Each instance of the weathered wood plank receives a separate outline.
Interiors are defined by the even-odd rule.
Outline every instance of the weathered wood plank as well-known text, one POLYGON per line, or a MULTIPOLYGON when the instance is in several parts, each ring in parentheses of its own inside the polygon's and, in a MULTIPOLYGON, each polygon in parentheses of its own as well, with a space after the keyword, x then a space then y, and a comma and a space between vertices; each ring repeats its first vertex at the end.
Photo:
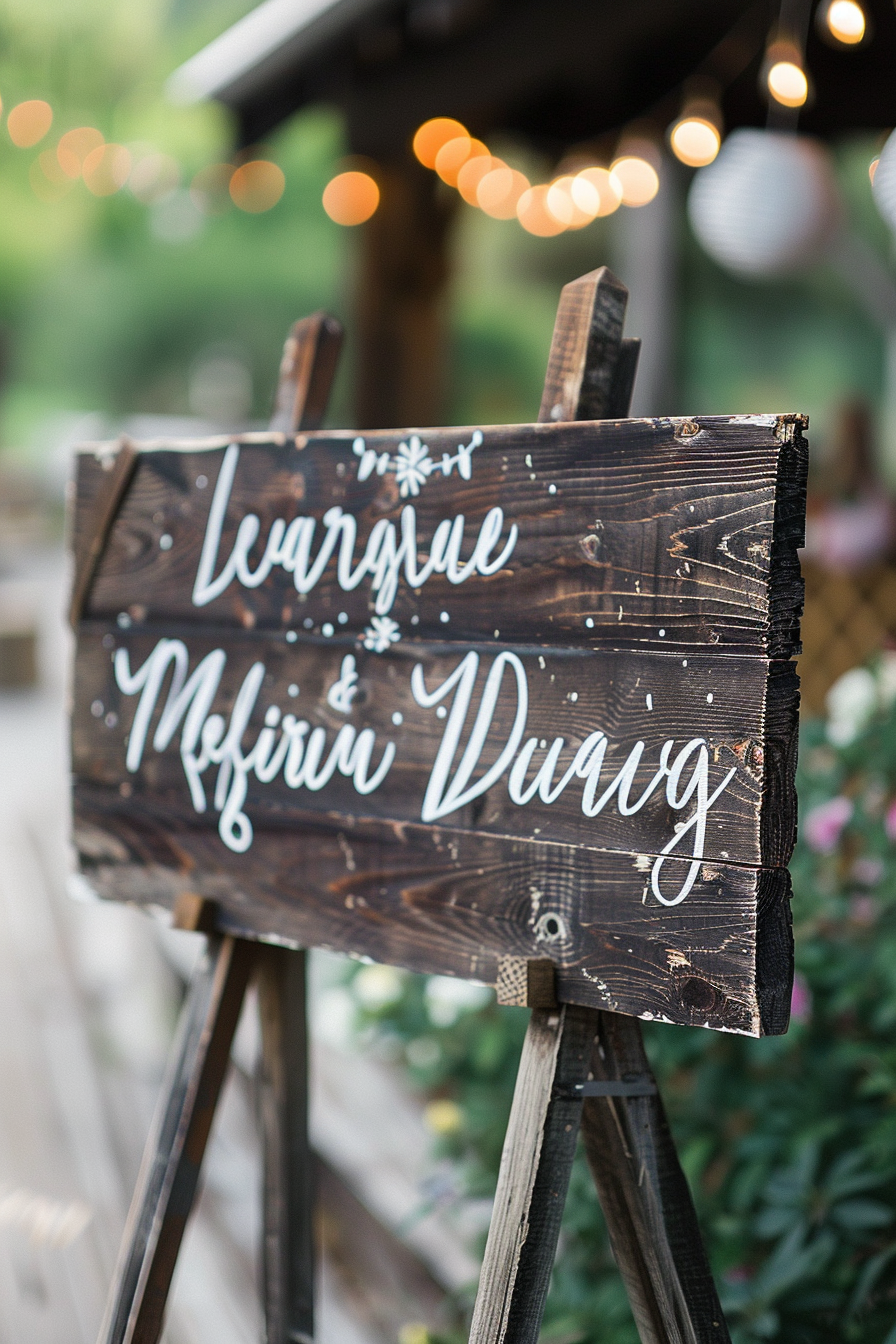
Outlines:
MULTIPOLYGON (((490 559, 500 555, 514 524, 519 533, 511 554, 495 573, 452 584, 444 573, 435 573, 415 590, 401 577, 389 613, 404 637, 491 642, 498 628, 501 641, 594 647, 611 642, 661 648, 674 643, 744 648, 786 658, 796 651, 802 590, 796 551, 802 542, 807 454, 801 417, 756 416, 653 421, 597 422, 424 432, 429 461, 439 464, 482 433, 484 440, 469 453, 470 480, 451 470, 413 478, 416 494, 394 470, 360 479, 352 434, 305 435, 259 443, 260 435, 242 436, 222 529, 215 576, 230 555, 241 519, 258 517, 261 540, 250 553, 253 573, 276 519, 314 518, 313 559, 326 532, 322 515, 335 506, 358 519, 353 566, 358 566, 375 525, 399 527, 403 508, 413 506, 420 565, 424 562, 439 522, 464 515, 463 560, 468 558, 489 510, 502 508, 504 522, 490 559)), ((369 627, 373 595, 369 576, 350 592, 339 587, 334 559, 307 593, 297 593, 293 574, 276 565, 258 588, 234 581, 201 607, 192 598, 206 526, 229 440, 200 445, 146 446, 96 572, 86 612, 96 617, 166 620, 319 633, 329 624, 357 638, 369 627)), ((87 450, 79 455, 75 542, 89 525, 93 501, 105 478, 99 458, 87 450)), ((398 461, 411 431, 364 435, 365 449, 398 461)))
POLYGON ((587 1077, 596 1015, 586 1008, 567 1005, 559 1009, 534 1009, 525 1038, 501 1162, 497 1190, 470 1333, 470 1344, 536 1344, 539 1333, 576 1144, 583 1101, 573 1091, 587 1077))
POLYGON ((314 1248, 313 1243, 314 1165, 308 1139, 308 1055, 306 1013, 305 951, 271 946, 258 949, 256 965, 262 1046, 258 1083, 258 1104, 264 1154, 262 1277, 266 1324, 266 1344, 310 1344, 314 1337, 314 1248))
POLYGON ((183 1009, 178 1034, 128 1218, 119 1261, 100 1336, 101 1344, 157 1344, 161 1334, 166 1300, 186 1222, 192 1206, 201 1165, 255 949, 229 936, 211 938, 206 957, 196 974, 183 1009))
POLYGON ((615 1013, 593 1014, 596 1033, 590 1072, 596 1082, 613 1081, 653 1088, 653 1095, 590 1097, 584 1101, 582 1126, 585 1149, 609 1230, 613 1251, 629 1296, 642 1344, 727 1344, 730 1338, 710 1271, 688 1185, 680 1165, 656 1083, 645 1054, 638 1023, 615 1013))
MULTIPOLYGON (((470 656, 455 648, 397 644, 388 654, 369 653, 344 640, 289 643, 253 632, 235 641, 227 630, 197 633, 174 626, 123 630, 93 621, 82 626, 73 705, 73 759, 77 793, 84 782, 122 789, 137 810, 151 800, 174 811, 194 809, 180 748, 189 735, 190 715, 184 702, 164 751, 152 745, 168 697, 167 687, 155 696, 139 763, 134 758, 136 725, 150 706, 141 688, 123 695, 115 668, 123 650, 130 675, 170 648, 168 638, 183 635, 188 675, 219 649, 227 662, 210 710, 231 722, 253 670, 262 669, 240 750, 247 756, 262 732, 271 743, 257 768, 246 773, 245 813, 255 829, 342 815, 393 823, 436 822, 447 829, 659 856, 674 842, 676 854, 755 865, 786 863, 793 848, 795 824, 793 780, 798 694, 793 667, 759 658, 607 651, 476 653, 467 708, 449 680, 470 656), (495 669, 501 684, 470 782, 461 790, 461 755, 471 738, 495 669), (364 776, 327 766, 339 740, 351 748, 362 728, 375 736, 364 776), (438 705, 419 702, 444 684, 450 689, 438 705), (628 789, 611 787, 628 765, 631 775, 628 789), (310 740, 316 735, 322 745, 316 767, 310 740), (439 785, 437 761, 447 762, 439 785), (669 803, 688 798, 678 811, 669 803)), ((234 834, 234 811, 215 791, 223 768, 213 764, 202 770, 203 821, 220 829, 222 853, 245 842, 234 834)), ((656 869, 656 885, 670 901, 677 891, 665 864, 656 869)))

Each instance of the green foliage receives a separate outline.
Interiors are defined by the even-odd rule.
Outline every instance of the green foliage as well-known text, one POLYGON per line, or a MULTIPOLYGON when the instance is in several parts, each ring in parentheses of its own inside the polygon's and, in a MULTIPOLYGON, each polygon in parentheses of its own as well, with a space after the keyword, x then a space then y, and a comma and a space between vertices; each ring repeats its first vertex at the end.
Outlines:
MULTIPOLYGON (((793 866, 797 976, 792 1027, 784 1038, 754 1040, 699 1030, 645 1023, 645 1035, 701 1219, 735 1344, 777 1340, 795 1344, 879 1344, 896 1340, 896 807, 896 683, 891 660, 845 679, 829 725, 810 723, 803 728, 799 785, 803 822, 793 866)), ((493 1189, 525 1014, 459 999, 448 1014, 438 1008, 444 981, 401 974, 390 995, 373 1000, 355 990, 364 1031, 405 1065, 410 1083, 431 1098, 453 1100, 454 1110, 437 1109, 435 1120, 449 1119, 437 1141, 473 1193, 493 1189)), ((544 1327, 545 1341, 633 1344, 636 1338, 589 1176, 581 1160, 574 1171, 544 1327)), ((361 978, 382 968, 362 968, 361 978)))

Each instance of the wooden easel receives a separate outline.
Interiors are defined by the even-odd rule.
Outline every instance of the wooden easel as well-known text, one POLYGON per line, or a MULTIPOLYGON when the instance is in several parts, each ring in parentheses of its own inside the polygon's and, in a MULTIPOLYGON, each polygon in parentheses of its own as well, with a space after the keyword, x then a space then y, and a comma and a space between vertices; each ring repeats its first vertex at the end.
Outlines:
MULTIPOLYGON (((470 1338, 472 1344, 535 1344, 540 1328, 579 1128, 643 1344, 698 1344, 729 1339, 688 1191, 636 1019, 577 1005, 554 1003, 553 964, 504 958, 498 986, 499 1002, 525 1004, 533 1010, 522 1053, 470 1338)), ((313 1339, 312 1161, 307 1138, 307 1040, 305 952, 251 942, 215 932, 215 906, 197 896, 185 896, 175 908, 175 926, 207 932, 208 947, 188 993, 133 1199, 99 1344, 156 1344, 161 1334, 165 1305, 247 984, 256 976, 262 1029, 260 1110, 264 1157, 263 1292, 267 1344, 309 1344, 313 1339)), ((542 422, 626 417, 636 370, 639 342, 621 337, 628 291, 604 268, 566 286, 561 297, 539 417, 542 422)), ((321 424, 343 334, 337 322, 320 313, 296 324, 285 346, 272 429, 292 433, 321 424)), ((99 558, 100 545, 77 563, 72 614, 77 620, 99 558)), ((123 450, 116 466, 119 478, 106 499, 110 522, 134 469, 123 450)))

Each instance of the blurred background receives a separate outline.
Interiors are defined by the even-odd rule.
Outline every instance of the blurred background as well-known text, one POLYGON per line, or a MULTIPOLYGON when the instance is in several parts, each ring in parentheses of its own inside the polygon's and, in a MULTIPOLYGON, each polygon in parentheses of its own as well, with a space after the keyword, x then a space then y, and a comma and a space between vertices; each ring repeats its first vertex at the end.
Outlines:
MULTIPOLYGON (((793 868, 798 971, 789 1036, 756 1042, 654 1025, 645 1030, 701 1216, 736 1340, 896 1342, 896 563, 893 540, 896 481, 896 80, 896 10, 891 0, 552 0, 191 0, 0 0, 0 1341, 93 1341, 176 1015, 201 941, 125 908, 99 906, 68 872, 64 501, 73 447, 80 441, 265 426, 284 337, 294 319, 324 307, 344 320, 349 338, 327 422, 340 426, 517 422, 535 417, 560 287, 605 263, 631 288, 627 333, 644 341, 633 414, 808 412, 811 464, 802 681, 801 836, 793 868)), ((319 1159, 320 1341, 415 1344, 464 1338, 526 1016, 495 1006, 490 989, 313 956, 313 1138, 319 1159)), ((261 1338, 256 1293, 260 1177, 253 1088, 258 1029, 249 1003, 207 1163, 205 1189, 178 1268, 166 1337, 171 1344, 240 1344, 261 1338)), ((552 1344, 633 1344, 636 1337, 587 1172, 577 1166, 543 1333, 552 1344)))

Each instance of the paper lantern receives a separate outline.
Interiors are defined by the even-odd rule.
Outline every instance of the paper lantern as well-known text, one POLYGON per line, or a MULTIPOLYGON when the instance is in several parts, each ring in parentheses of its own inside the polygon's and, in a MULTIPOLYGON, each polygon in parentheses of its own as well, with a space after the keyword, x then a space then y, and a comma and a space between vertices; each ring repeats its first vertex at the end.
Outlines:
POLYGON ((889 136, 879 157, 872 181, 872 192, 879 211, 890 228, 896 231, 896 131, 889 136))
POLYGON ((818 259, 839 223, 839 205, 835 179, 828 154, 817 141, 784 132, 739 129, 728 135, 714 163, 696 172, 688 198, 688 212, 693 230, 706 251, 720 264, 733 272, 753 276, 773 276, 818 259))

